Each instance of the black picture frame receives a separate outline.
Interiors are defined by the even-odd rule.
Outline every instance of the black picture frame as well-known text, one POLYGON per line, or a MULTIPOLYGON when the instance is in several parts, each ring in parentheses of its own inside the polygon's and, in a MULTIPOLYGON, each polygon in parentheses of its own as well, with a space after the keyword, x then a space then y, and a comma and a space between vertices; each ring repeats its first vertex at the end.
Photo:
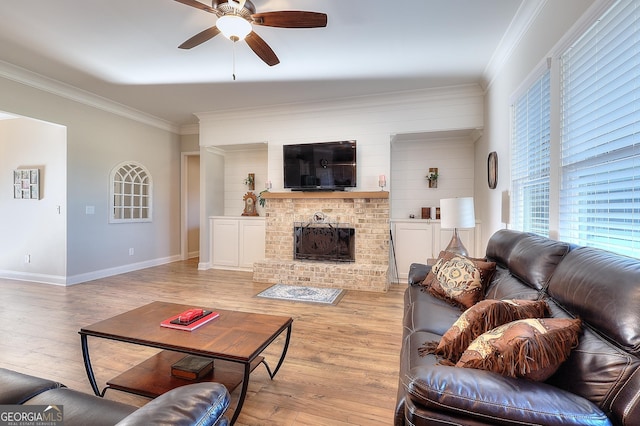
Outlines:
POLYGON ((488 154, 487 167, 488 185, 490 189, 494 189, 497 187, 498 173, 498 159, 497 152, 494 151, 488 154))

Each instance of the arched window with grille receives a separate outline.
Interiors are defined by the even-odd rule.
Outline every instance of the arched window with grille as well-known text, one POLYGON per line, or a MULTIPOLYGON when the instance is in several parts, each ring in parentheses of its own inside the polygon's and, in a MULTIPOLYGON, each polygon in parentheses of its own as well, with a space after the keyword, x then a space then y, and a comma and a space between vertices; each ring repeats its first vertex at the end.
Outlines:
POLYGON ((111 192, 110 223, 150 222, 152 219, 152 179, 150 174, 146 168, 141 164, 131 161, 127 161, 119 164, 112 169, 110 176, 111 192))

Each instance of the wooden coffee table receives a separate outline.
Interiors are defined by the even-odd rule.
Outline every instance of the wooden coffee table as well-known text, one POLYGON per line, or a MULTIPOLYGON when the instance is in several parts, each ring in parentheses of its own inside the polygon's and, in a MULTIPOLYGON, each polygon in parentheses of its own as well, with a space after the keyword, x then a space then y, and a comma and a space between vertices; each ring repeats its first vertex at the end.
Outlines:
POLYGON ((83 328, 79 331, 85 367, 92 389, 97 396, 104 396, 107 389, 115 389, 147 397, 154 398, 174 388, 196 382, 171 376, 171 365, 188 354, 214 358, 214 374, 197 380, 223 383, 231 393, 240 383, 242 386, 231 423, 236 421, 246 396, 250 373, 260 364, 264 364, 272 380, 284 361, 289 344, 293 319, 289 317, 231 311, 157 301, 83 328), (151 358, 110 380, 101 392, 98 388, 90 359, 88 344, 89 336, 163 349, 151 358), (219 317, 192 331, 186 331, 160 327, 161 321, 194 307, 219 312, 219 317), (273 371, 260 354, 286 330, 286 338, 278 364, 273 371))

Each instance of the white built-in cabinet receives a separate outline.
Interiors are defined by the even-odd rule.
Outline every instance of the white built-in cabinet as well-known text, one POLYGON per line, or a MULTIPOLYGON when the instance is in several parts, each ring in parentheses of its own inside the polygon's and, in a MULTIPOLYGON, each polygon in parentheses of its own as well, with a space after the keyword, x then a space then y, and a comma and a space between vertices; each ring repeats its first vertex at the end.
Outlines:
MULTIPOLYGON (((439 221, 431 220, 407 219, 391 220, 392 232, 392 248, 390 262, 396 269, 399 282, 406 283, 410 265, 414 263, 427 263, 429 259, 437 258, 440 251, 446 248, 451 239, 453 231, 449 229, 441 229, 439 221)), ((480 257, 476 243, 480 241, 480 225, 472 229, 462 229, 458 230, 460 238, 472 257, 480 257)))
POLYGON ((241 217, 215 216, 210 218, 210 230, 211 264, 213 268, 252 271, 254 262, 264 260, 265 254, 265 219, 261 217, 241 217))

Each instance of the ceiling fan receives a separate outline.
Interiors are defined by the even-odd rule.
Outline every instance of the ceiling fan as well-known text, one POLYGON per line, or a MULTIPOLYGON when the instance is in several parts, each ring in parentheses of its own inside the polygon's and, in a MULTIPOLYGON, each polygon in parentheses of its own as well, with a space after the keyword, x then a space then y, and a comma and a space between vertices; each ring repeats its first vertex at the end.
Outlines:
POLYGON ((212 7, 195 0, 174 0, 180 3, 214 14, 218 19, 215 26, 206 29, 187 40, 178 47, 182 49, 191 49, 211 39, 222 32, 229 39, 236 42, 244 39, 257 56, 270 66, 274 66, 280 62, 277 56, 267 43, 253 30, 252 25, 285 28, 308 28, 327 27, 327 15, 323 13, 303 11, 278 11, 257 13, 254 4, 249 0, 212 0, 212 7))

